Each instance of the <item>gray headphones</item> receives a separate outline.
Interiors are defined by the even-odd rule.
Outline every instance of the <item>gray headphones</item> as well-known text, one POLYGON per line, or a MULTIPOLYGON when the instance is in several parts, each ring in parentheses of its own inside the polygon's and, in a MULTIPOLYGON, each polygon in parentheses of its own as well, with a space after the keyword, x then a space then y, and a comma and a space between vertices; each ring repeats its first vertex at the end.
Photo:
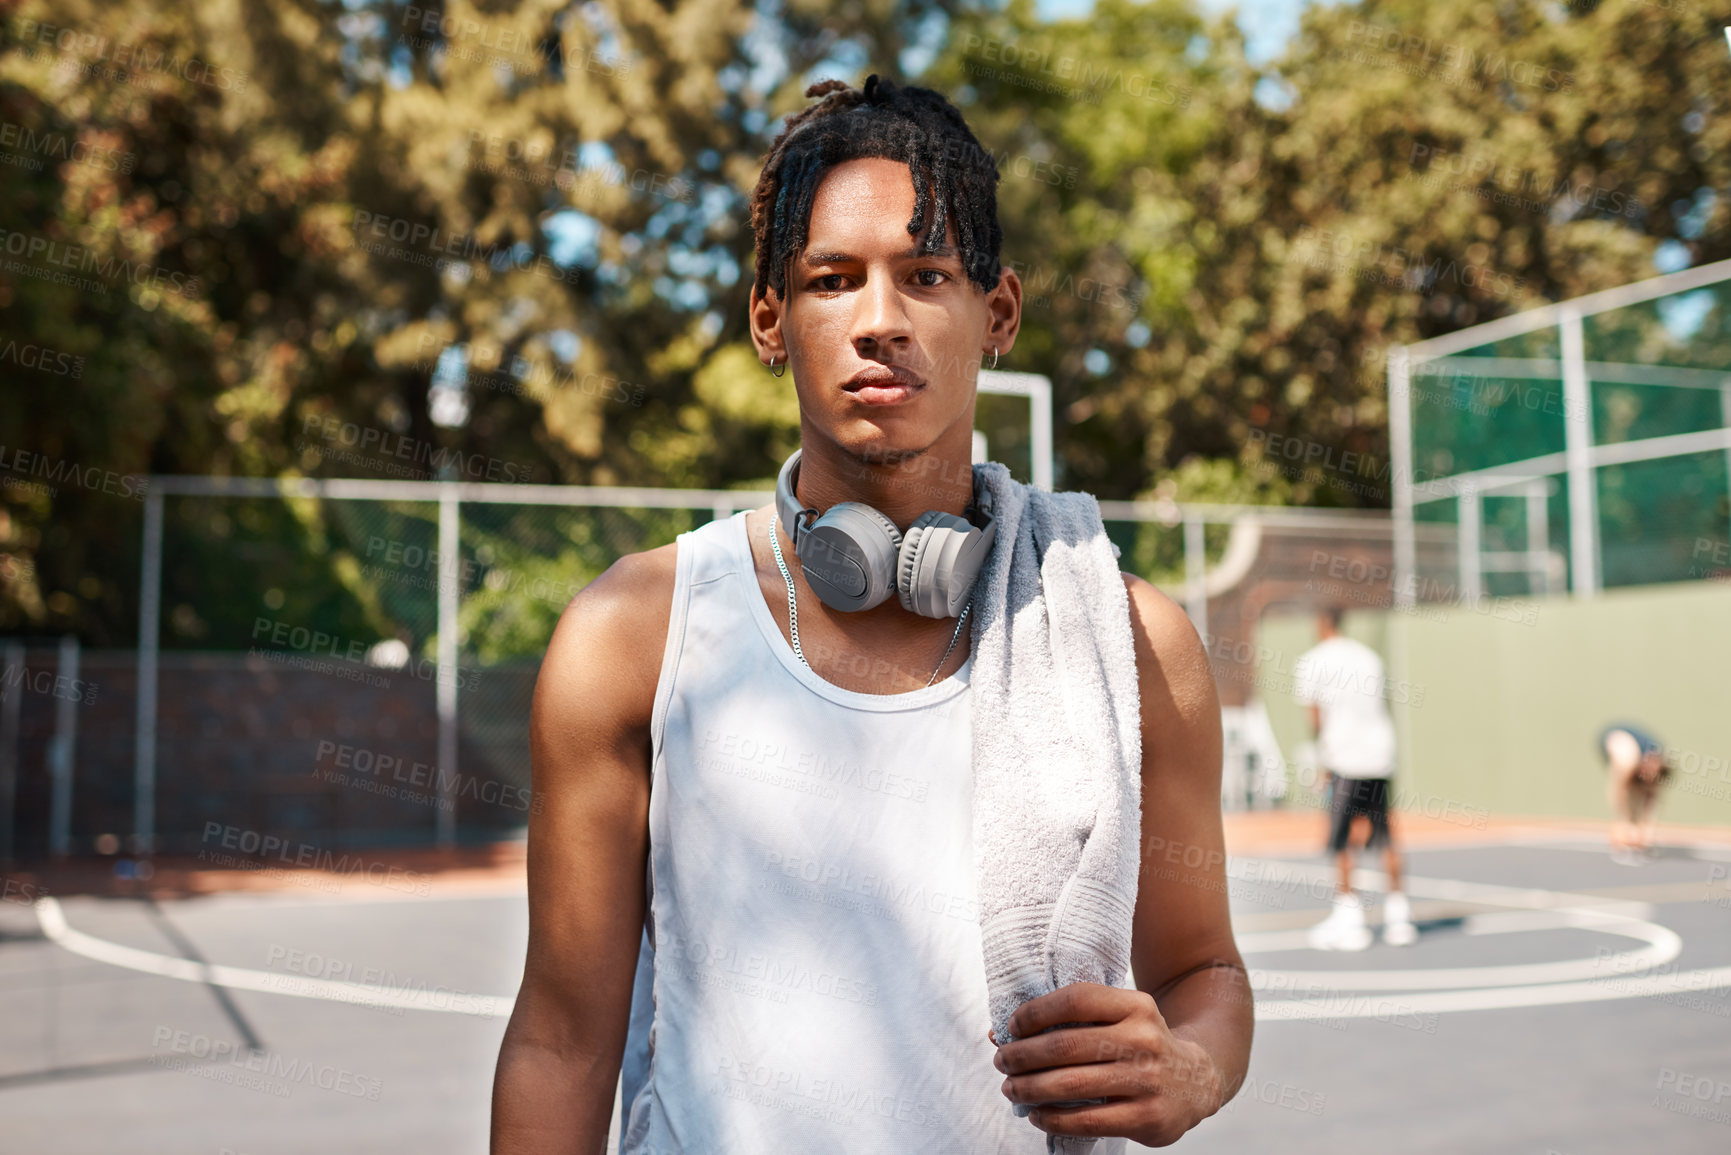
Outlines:
POLYGON ((983 505, 976 479, 975 501, 968 506, 966 519, 940 510, 923 512, 903 534, 885 514, 864 502, 842 501, 820 515, 815 508, 802 508, 795 495, 801 451, 796 450, 781 468, 776 485, 776 509, 782 524, 790 530, 805 578, 820 600, 834 609, 850 612, 874 608, 895 592, 905 610, 931 618, 953 617, 959 612, 990 552, 996 530, 987 491, 983 505))

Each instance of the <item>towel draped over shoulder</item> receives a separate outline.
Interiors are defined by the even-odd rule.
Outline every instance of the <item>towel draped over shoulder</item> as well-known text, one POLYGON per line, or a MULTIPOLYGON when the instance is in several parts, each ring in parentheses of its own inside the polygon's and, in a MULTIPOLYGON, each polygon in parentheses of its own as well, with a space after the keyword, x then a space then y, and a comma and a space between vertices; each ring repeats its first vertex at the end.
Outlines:
MULTIPOLYGON (((976 483, 997 521, 996 541, 975 585, 972 628, 973 826, 979 881, 979 908, 992 1028, 999 1042, 1011 1041, 1006 1022, 1020 1004, 1078 981, 1123 987, 1128 974, 1140 855, 1141 787, 1140 703, 1128 595, 1096 501, 1089 493, 1050 493, 1016 482, 999 462, 974 465, 976 483)), ((1094 1139, 1049 1136, 1048 1151, 1077 1155, 1092 1149, 1094 1139)), ((1025 1117, 1031 1108, 1018 1103, 1012 1110, 1025 1117)))

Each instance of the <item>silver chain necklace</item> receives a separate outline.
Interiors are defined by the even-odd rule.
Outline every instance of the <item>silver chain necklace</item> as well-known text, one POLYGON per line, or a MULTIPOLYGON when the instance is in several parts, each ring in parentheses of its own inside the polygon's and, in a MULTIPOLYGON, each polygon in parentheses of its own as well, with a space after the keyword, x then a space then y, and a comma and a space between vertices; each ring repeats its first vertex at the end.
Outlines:
MULTIPOLYGON (((794 583, 784 560, 776 531, 776 515, 772 513, 769 531, 772 548, 777 565, 787 585, 792 649, 802 663, 811 670, 809 662, 804 656, 799 637, 797 621, 797 603, 794 583)), ((931 686, 944 666, 958 641, 962 627, 971 609, 972 594, 960 615, 949 643, 926 686, 931 686)))

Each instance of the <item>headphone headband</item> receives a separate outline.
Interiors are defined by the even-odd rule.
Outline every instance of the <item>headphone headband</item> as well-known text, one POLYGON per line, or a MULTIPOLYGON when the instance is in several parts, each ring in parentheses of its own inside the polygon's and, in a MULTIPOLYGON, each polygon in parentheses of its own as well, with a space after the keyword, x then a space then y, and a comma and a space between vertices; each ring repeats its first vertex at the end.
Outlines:
POLYGON ((808 515, 817 515, 818 511, 813 508, 802 508, 797 501, 795 493, 801 450, 796 449, 780 469, 776 486, 776 504, 778 515, 783 525, 791 535, 796 553, 803 540, 808 515))

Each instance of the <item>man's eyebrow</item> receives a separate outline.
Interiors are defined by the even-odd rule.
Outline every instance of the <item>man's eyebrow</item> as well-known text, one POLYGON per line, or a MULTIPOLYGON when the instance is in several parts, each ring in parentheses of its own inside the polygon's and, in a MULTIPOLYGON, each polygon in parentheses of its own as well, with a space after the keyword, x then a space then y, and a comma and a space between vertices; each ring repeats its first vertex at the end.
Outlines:
MULTIPOLYGON (((800 264, 807 267, 816 267, 824 265, 857 262, 860 258, 853 254, 836 251, 830 252, 808 252, 801 257, 800 264)), ((897 259, 915 259, 920 257, 947 258, 959 258, 958 248, 942 242, 931 253, 920 253, 917 244, 902 252, 895 254, 897 259)))

